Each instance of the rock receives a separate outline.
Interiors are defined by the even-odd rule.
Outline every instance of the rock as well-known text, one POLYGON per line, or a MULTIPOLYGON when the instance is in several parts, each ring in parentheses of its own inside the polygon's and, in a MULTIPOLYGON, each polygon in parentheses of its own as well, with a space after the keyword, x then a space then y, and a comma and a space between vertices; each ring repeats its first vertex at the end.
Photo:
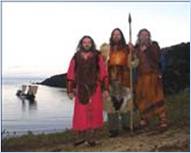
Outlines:
POLYGON ((160 64, 163 76, 163 80, 164 88, 166 94, 173 94, 178 92, 186 88, 189 88, 190 72, 190 43, 183 43, 169 47, 161 49, 161 53, 160 64))
POLYGON ((49 86, 56 87, 66 88, 66 76, 67 74, 66 73, 64 74, 55 75, 45 80, 40 83, 37 84, 45 85, 49 86))

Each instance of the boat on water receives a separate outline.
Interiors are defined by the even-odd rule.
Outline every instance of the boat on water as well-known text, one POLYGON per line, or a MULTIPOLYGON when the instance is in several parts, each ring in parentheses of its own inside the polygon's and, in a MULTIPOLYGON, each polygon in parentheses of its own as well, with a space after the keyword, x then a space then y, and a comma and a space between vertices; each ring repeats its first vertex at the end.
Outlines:
POLYGON ((37 95, 38 86, 36 85, 22 85, 20 90, 19 88, 16 93, 16 97, 17 96, 23 99, 26 99, 30 101, 34 101, 35 99, 36 93, 37 95))

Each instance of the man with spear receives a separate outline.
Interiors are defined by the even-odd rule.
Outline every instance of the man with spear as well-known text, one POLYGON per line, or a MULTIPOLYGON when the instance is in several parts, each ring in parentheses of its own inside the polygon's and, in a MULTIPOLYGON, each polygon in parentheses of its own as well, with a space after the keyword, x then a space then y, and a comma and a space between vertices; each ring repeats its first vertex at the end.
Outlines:
MULTIPOLYGON (((110 39, 110 43, 108 46, 105 42, 101 47, 101 52, 104 56, 109 55, 109 58, 105 57, 106 63, 107 61, 109 75, 110 93, 110 97, 106 99, 105 105, 105 109, 107 112, 110 136, 113 137, 118 136, 119 132, 121 126, 123 130, 128 130, 129 132, 130 127, 132 130, 132 116, 131 119, 131 124, 129 128, 129 115, 130 109, 133 109, 132 104, 132 93, 130 87, 131 89, 130 76, 130 71, 132 66, 133 65, 129 64, 133 62, 130 61, 133 57, 130 52, 133 48, 131 50, 130 48, 126 43, 124 36, 122 32, 119 28, 116 28, 112 31, 110 39), (108 49, 109 54, 108 52, 107 54, 104 49, 108 49)), ((133 63, 136 63, 136 58, 135 57, 133 63)))

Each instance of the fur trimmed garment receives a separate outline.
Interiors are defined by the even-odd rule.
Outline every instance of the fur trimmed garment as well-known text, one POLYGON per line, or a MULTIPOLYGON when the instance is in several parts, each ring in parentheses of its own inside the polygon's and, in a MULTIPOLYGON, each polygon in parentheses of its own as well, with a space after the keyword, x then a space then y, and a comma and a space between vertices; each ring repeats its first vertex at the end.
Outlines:
MULTIPOLYGON (((104 81, 106 87, 107 85, 108 87, 107 77, 108 77, 106 65, 105 64, 102 56, 100 55, 98 55, 98 67, 99 65, 98 78, 96 84, 95 91, 90 95, 88 103, 84 103, 80 101, 78 94, 76 94, 75 96, 74 105, 73 122, 72 126, 74 131, 85 131, 87 130, 101 128, 103 125, 103 108, 102 91, 101 86, 104 81)), ((76 77, 75 69, 76 63, 75 59, 73 58, 70 63, 67 74, 67 79, 71 81, 75 81, 76 77)), ((77 91, 76 92, 78 93, 78 83, 76 83, 76 87, 77 91)), ((98 75, 96 74, 91 74, 94 75, 98 75)), ((91 75, 87 76, 90 77, 91 77, 91 75)))

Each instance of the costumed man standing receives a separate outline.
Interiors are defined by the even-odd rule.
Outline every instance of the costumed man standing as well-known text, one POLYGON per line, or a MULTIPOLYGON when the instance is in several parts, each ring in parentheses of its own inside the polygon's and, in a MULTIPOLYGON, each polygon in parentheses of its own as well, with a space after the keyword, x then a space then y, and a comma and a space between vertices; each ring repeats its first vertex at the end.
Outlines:
POLYGON ((95 138, 96 130, 103 127, 103 110, 102 93, 101 86, 103 85, 105 90, 103 95, 108 96, 108 76, 105 64, 103 58, 100 54, 96 49, 95 44, 93 40, 90 36, 84 36, 80 41, 77 47, 77 51, 74 55, 70 63, 67 74, 67 92, 69 97, 71 98, 75 97, 73 120, 72 128, 79 134, 79 138, 75 141, 74 145, 78 145, 88 141, 88 144, 92 146, 96 144, 95 138))
MULTIPOLYGON (((110 95, 105 101, 105 109, 107 113, 108 117, 108 125, 109 129, 110 137, 114 137, 118 135, 121 127, 125 130, 129 130, 129 110, 130 112, 129 101, 130 101, 132 96, 130 92, 130 67, 129 63, 130 60, 128 54, 129 56, 129 48, 127 44, 126 43, 124 36, 122 32, 119 28, 116 28, 112 31, 110 39, 110 43, 108 46, 105 42, 101 47, 100 50, 103 56, 105 56, 109 55, 109 58, 105 57, 104 59, 108 66, 109 77, 110 91, 110 95), (109 50, 108 52, 106 51, 109 50)), ((135 62, 134 62, 133 66, 135 66, 139 63, 135 62)))
POLYGON ((167 124, 166 109, 164 106, 164 96, 162 84, 162 76, 159 67, 160 50, 159 46, 157 42, 151 40, 151 36, 150 32, 146 29, 141 29, 138 34, 138 38, 135 46, 135 50, 136 54, 139 59, 139 64, 137 68, 137 74, 136 95, 136 104, 138 107, 141 113, 142 118, 141 116, 140 126, 143 128, 147 126, 148 124, 149 119, 155 115, 159 117, 160 121, 159 128, 161 129, 165 129, 167 128, 167 124))

